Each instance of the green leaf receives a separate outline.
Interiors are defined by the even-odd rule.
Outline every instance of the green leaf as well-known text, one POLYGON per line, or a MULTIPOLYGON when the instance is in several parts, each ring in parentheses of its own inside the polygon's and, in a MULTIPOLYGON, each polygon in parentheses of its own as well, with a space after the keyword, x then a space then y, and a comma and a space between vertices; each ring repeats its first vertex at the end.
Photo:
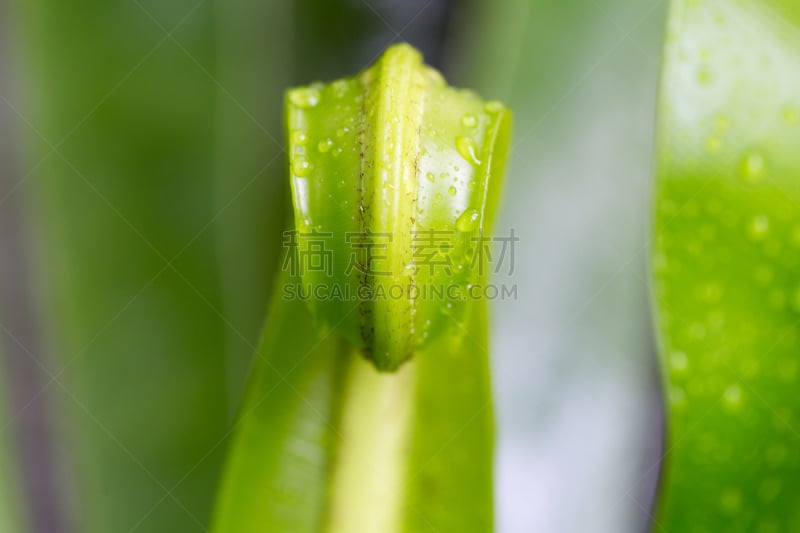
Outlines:
POLYGON ((217 81, 214 163, 215 177, 214 208, 224 316, 236 329, 226 329, 226 360, 230 405, 235 409, 239 403, 264 320, 280 259, 281 232, 291 206, 288 201, 289 187, 285 175, 285 152, 281 137, 283 93, 286 87, 304 81, 310 76, 340 76, 363 50, 364 41, 384 24, 364 5, 326 0, 270 0, 259 2, 247 0, 226 0, 215 4, 216 77, 217 81))
POLYGON ((69 4, 48 0, 25 1, 13 3, 21 84, 17 128, 26 150, 22 172, 29 173, 20 192, 30 193, 28 220, 35 221, 38 235, 36 288, 42 296, 50 354, 37 354, 50 363, 53 380, 48 389, 57 411, 59 446, 72 493, 64 496, 77 530, 89 533, 128 531, 196 531, 207 519, 223 454, 210 452, 224 437, 228 422, 225 400, 223 329, 211 221, 213 121, 216 86, 209 76, 213 63, 211 5, 190 0, 174 2, 85 0, 69 4))
POLYGON ((800 10, 795 2, 787 0, 676 0, 672 4, 660 102, 654 256, 655 304, 668 403, 667 459, 657 523, 666 530, 688 532, 745 531, 794 531, 800 529, 797 496, 800 491, 800 401, 797 394, 799 365, 800 285, 797 274, 800 263, 800 120, 800 10))
POLYGON ((360 291, 376 296, 362 300, 357 312, 350 314, 350 301, 312 300, 313 312, 323 323, 337 324, 336 329, 371 358, 379 370, 394 370, 416 350, 445 332, 468 311, 467 301, 427 301, 413 296, 412 287, 424 288, 449 283, 463 290, 478 281, 479 272, 472 263, 476 236, 489 234, 508 142, 509 114, 499 102, 485 103, 472 93, 448 88, 438 72, 422 65, 420 54, 405 44, 389 48, 378 63, 351 80, 340 80, 324 87, 313 86, 291 90, 287 96, 287 117, 298 250, 306 250, 322 238, 330 238, 333 250, 330 269, 306 269, 302 280, 311 285, 329 283, 354 296, 360 291), (441 247, 446 247, 447 265, 421 263, 441 247), (402 298, 380 298, 394 289, 402 290, 402 298))
POLYGON ((460 289, 486 280, 480 265, 468 263, 480 235, 489 235, 508 144, 510 113, 499 103, 485 104, 471 92, 449 89, 436 71, 424 66, 418 53, 406 44, 389 48, 377 63, 354 78, 291 90, 287 94, 287 119, 295 216, 294 249, 272 304, 254 375, 239 419, 217 505, 214 532, 249 532, 255 523, 265 531, 334 532, 490 531, 492 526, 492 431, 485 302, 450 299, 413 300, 407 287, 449 283, 460 289), (414 252, 415 235, 433 229, 451 236, 453 260, 449 273, 428 268, 414 252), (359 299, 298 298, 308 287, 359 295, 359 299), (329 267, 315 268, 301 260, 314 249, 329 253, 329 267), (380 256, 360 257, 368 236, 391 236, 381 241, 380 256), (405 291, 393 299, 369 298, 395 284, 405 291))
MULTIPOLYGON (((23 508, 20 501, 20 485, 13 451, 12 438, 9 428, 11 424, 10 415, 7 410, 8 387, 6 385, 4 372, 0 364, 0 533, 18 533, 27 530, 22 527, 22 520, 23 508)), ((2 358, 0 353, 0 363, 4 363, 2 358)))

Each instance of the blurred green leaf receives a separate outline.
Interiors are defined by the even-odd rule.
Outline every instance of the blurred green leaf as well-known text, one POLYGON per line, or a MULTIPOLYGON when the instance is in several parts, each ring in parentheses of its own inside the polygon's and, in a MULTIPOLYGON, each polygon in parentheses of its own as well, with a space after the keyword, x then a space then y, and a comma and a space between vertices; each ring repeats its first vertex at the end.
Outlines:
POLYGON ((364 41, 381 23, 364 5, 324 0, 270 1, 231 0, 216 2, 216 54, 217 62, 216 137, 214 160, 216 188, 214 196, 215 222, 225 317, 232 326, 226 330, 226 360, 231 408, 238 405, 267 309, 281 247, 282 231, 288 214, 289 192, 285 177, 287 165, 282 136, 282 109, 284 88, 314 76, 325 80, 359 68, 356 51, 370 48, 364 41))
POLYGON ((212 159, 215 92, 211 4, 200 1, 84 0, 69 3, 47 0, 14 2, 17 53, 23 98, 18 129, 26 143, 25 185, 30 201, 29 219, 37 222, 39 271, 37 286, 43 296, 50 339, 52 372, 58 379, 49 386, 55 400, 72 493, 74 530, 88 533, 116 531, 197 531, 206 521, 220 466, 219 444, 228 425, 225 398, 223 329, 212 231, 212 159))
MULTIPOLYGON (((11 434, 8 429, 11 423, 6 401, 8 389, 5 382, 5 375, 0 364, 0 533, 21 533, 25 531, 22 526, 22 508, 20 500, 20 486, 14 458, 11 434)), ((2 363, 2 354, 0 354, 0 363, 2 363)))
POLYGON ((672 3, 659 110, 656 213, 654 258, 655 302, 668 405, 667 457, 656 529, 691 532, 800 531, 797 496, 800 491, 800 401, 797 396, 800 331, 800 284, 797 274, 800 263, 800 92, 800 9, 791 0, 677 0, 672 3))
POLYGON ((468 277, 460 271, 470 265, 471 237, 490 230, 508 145, 509 114, 499 102, 485 105, 471 93, 447 88, 438 73, 422 65, 418 53, 406 45, 390 48, 379 62, 353 79, 292 90, 287 95, 287 118, 297 234, 296 261, 314 244, 312 232, 319 236, 330 234, 331 276, 306 268, 301 277, 285 272, 274 298, 255 371, 238 424, 217 506, 214 530, 220 532, 248 531, 256 523, 280 531, 424 531, 430 528, 458 531, 489 531, 492 526, 492 431, 484 302, 445 300, 411 302, 406 294, 392 301, 351 300, 306 302, 297 292, 309 286, 343 290, 369 286, 375 291, 388 284, 451 282, 459 286, 486 280, 481 270, 468 277), (453 276, 423 274, 424 265, 413 267, 411 234, 424 228, 450 232, 454 243, 453 276), (386 278, 349 269, 347 236, 366 232, 391 235, 381 270, 393 272, 386 278), (374 369, 393 370, 409 358, 395 373, 381 374, 374 369))

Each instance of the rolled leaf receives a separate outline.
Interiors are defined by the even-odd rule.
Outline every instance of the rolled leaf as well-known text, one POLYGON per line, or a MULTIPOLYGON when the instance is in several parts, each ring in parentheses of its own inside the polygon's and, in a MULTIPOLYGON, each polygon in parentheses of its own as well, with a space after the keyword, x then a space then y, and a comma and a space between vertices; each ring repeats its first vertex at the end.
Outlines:
POLYGON ((452 296, 486 280, 482 255, 470 263, 490 230, 508 144, 510 115, 500 103, 485 103, 472 93, 448 88, 438 73, 423 65, 419 54, 406 44, 389 48, 377 63, 354 78, 294 89, 287 93, 287 120, 296 228, 288 232, 287 262, 273 301, 257 364, 238 423, 217 505, 213 532, 273 531, 342 532, 490 531, 492 527, 492 426, 485 301, 452 296), (449 296, 416 300, 414 291, 442 283, 456 287, 449 296), (417 235, 428 235, 440 231, 434 255, 419 255, 417 235))
POLYGON ((312 311, 322 322, 333 326, 371 359, 379 370, 394 370, 416 350, 451 328, 453 321, 461 322, 468 308, 467 300, 415 298, 421 290, 447 283, 463 291, 479 280, 479 269, 473 266, 476 236, 488 234, 498 195, 499 182, 508 138, 509 114, 501 103, 485 103, 473 93, 449 88, 437 71, 423 65, 419 53, 406 44, 391 46, 377 63, 353 79, 337 81, 327 86, 313 86, 290 90, 287 95, 287 121, 298 250, 330 241, 330 264, 322 268, 305 268, 302 276, 307 285, 326 284, 342 288, 344 295, 361 296, 358 311, 351 314, 349 299, 311 299, 312 311))

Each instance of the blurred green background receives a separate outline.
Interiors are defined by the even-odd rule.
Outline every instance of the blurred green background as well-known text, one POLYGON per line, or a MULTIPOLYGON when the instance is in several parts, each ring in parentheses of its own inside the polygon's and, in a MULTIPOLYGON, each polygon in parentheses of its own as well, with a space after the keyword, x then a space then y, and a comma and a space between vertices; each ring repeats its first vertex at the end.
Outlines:
POLYGON ((264 317, 288 205, 281 121, 283 91, 289 86, 349 75, 370 63, 390 43, 402 40, 416 45, 453 85, 475 88, 483 97, 506 101, 515 112, 515 138, 499 232, 514 230, 519 237, 513 273, 501 272, 498 281, 517 284, 519 299, 493 305, 493 364, 499 437, 496 492, 498 532, 636 532, 645 529, 660 458, 661 428, 658 382, 647 301, 646 267, 654 106, 666 4, 659 0, 501 0, 494 2, 431 0, 247 1, 181 0, 0 0, 0 353, 3 357, 0 417, 0 532, 204 531, 206 526, 231 423, 264 317))

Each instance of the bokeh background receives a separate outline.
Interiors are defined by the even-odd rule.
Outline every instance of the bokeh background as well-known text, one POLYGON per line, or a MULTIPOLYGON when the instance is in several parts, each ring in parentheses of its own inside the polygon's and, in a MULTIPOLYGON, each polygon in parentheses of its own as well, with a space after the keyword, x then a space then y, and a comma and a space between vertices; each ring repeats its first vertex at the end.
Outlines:
POLYGON ((659 469, 662 429, 659 383, 649 314, 647 273, 654 107, 666 5, 664 0, 499 0, 491 2, 443 0, 173 0, 0 0, 0 411, 0 532, 204 531, 231 425, 260 328, 279 255, 288 199, 281 123, 282 93, 289 86, 350 75, 371 62, 390 42, 409 41, 454 84, 509 103, 515 114, 514 144, 499 232, 513 227, 519 237, 514 272, 497 280, 517 284, 519 299, 494 303, 492 344, 497 423, 497 526, 500 533, 645 531, 659 469))

